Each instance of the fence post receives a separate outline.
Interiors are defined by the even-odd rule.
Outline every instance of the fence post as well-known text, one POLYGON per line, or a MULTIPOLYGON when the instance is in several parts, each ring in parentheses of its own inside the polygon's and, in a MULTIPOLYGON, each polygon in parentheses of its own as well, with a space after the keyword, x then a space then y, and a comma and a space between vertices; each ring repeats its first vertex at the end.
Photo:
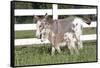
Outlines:
POLYGON ((52 5, 53 9, 52 11, 53 15, 53 19, 58 19, 58 12, 57 14, 58 5, 56 4, 54 4, 52 5))

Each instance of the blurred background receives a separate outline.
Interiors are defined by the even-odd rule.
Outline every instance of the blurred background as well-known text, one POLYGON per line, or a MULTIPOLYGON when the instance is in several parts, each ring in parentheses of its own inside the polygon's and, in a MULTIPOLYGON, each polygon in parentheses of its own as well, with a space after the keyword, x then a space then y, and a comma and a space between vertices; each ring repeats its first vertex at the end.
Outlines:
MULTIPOLYGON (((15 9, 52 9, 52 4, 48 3, 39 3, 35 2, 37 3, 27 2, 15 2, 15 9)), ((34 17, 35 16, 15 16, 15 21, 16 19, 15 23, 18 24, 24 24, 27 23, 25 24, 32 23, 36 23, 36 21, 34 17)), ((85 9, 90 8, 97 8, 94 6, 87 6, 83 5, 85 6, 81 5, 73 5, 65 4, 67 5, 63 4, 58 4, 58 9, 72 9, 73 8, 78 9, 83 8, 83 9, 87 8, 85 9)), ((97 20, 97 16, 95 15, 78 15, 76 16, 83 17, 87 17, 91 19, 92 21, 96 21, 97 20)), ((60 19, 68 17, 68 15, 59 15, 58 18, 60 19)), ((52 18, 52 17, 50 14, 49 16, 52 18)), ((42 17, 41 15, 40 17, 42 17)))

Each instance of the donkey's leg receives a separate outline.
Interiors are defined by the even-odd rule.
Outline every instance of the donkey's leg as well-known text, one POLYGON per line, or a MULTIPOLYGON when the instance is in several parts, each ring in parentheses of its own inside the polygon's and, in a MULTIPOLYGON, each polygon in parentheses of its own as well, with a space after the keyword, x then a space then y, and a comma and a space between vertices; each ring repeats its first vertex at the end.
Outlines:
POLYGON ((55 53, 55 39, 52 35, 51 41, 52 45, 52 49, 51 54, 54 55, 55 53))
POLYGON ((74 52, 75 50, 75 54, 79 54, 78 48, 76 46, 74 40, 71 44, 73 49, 74 52))
POLYGON ((83 47, 82 41, 80 40, 80 36, 77 41, 78 49, 82 49, 83 47))
POLYGON ((55 53, 55 47, 52 46, 52 49, 51 54, 54 55, 55 53))
POLYGON ((79 55, 77 54, 79 54, 79 50, 75 47, 74 48, 75 54, 79 55))
POLYGON ((58 47, 55 47, 58 53, 60 54, 61 52, 60 46, 56 46, 58 47))
POLYGON ((69 47, 69 49, 72 56, 74 53, 74 51, 72 47, 69 47))
POLYGON ((76 41, 77 46, 78 44, 78 49, 82 49, 83 47, 82 41, 80 39, 80 35, 75 35, 76 41))
POLYGON ((83 48, 83 44, 81 40, 79 42, 80 46, 79 44, 78 48, 81 49, 83 48))
POLYGON ((74 53, 73 48, 71 42, 68 42, 68 48, 70 51, 71 55, 75 54, 74 53))

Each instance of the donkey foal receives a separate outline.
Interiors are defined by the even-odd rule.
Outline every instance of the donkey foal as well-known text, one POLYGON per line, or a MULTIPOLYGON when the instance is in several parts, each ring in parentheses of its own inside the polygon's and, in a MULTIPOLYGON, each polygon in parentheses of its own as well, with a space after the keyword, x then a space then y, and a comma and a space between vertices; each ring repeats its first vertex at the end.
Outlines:
POLYGON ((74 33, 70 32, 66 32, 65 34, 63 33, 56 33, 58 34, 53 33, 50 29, 43 29, 42 32, 42 36, 41 40, 44 41, 46 39, 48 39, 52 45, 52 49, 51 54, 54 55, 55 54, 55 50, 57 50, 58 53, 61 53, 61 51, 60 47, 63 46, 67 46, 70 51, 71 54, 74 54, 75 51, 75 54, 78 54, 78 50, 76 46, 75 45, 76 39, 74 37, 74 33))

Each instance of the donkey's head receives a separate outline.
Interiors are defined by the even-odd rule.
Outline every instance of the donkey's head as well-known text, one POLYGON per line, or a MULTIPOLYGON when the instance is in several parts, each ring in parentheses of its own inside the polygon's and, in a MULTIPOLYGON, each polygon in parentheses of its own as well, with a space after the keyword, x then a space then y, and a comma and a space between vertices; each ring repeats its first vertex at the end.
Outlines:
POLYGON ((48 28, 48 24, 49 25, 47 20, 48 14, 47 16, 47 12, 44 17, 42 19, 36 16, 35 17, 37 21, 37 25, 36 28, 37 26, 36 32, 36 36, 41 39, 42 38, 42 34, 44 30, 44 29, 48 28))

